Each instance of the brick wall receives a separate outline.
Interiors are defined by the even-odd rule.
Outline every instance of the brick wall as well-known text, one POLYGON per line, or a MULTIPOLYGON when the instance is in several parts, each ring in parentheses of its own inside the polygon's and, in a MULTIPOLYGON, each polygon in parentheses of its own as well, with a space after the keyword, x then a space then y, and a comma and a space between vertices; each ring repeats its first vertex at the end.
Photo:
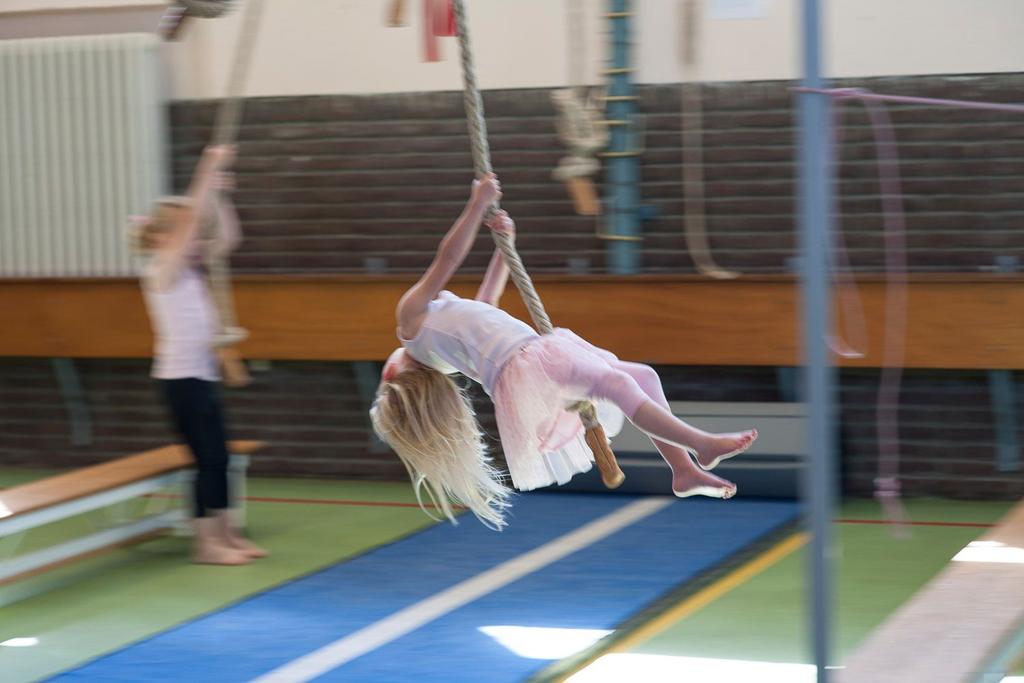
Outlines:
MULTIPOLYGON (((71 442, 71 425, 53 368, 46 359, 0 359, 0 404, 5 408, 0 416, 0 464, 14 466, 79 466, 159 446, 175 440, 158 385, 148 377, 149 362, 139 360, 75 360, 90 415, 92 438, 89 444, 75 447, 71 442)), ((399 462, 388 454, 371 453, 366 412, 358 395, 351 364, 305 362, 301 363, 274 363, 268 371, 256 373, 257 382, 243 391, 229 391, 225 393, 232 437, 268 441, 274 447, 258 457, 255 470, 282 474, 352 476, 395 479, 405 474, 399 462)))
MULTIPOLYGON (((77 467, 171 442, 167 417, 144 361, 76 360, 92 421, 92 442, 78 447, 71 443, 71 428, 53 369, 47 360, 0 359, 0 466, 77 467)), ((271 447, 254 460, 254 472, 306 476, 328 476, 402 480, 406 474, 395 456, 372 448, 365 405, 358 397, 352 365, 345 363, 274 362, 268 371, 255 373, 256 383, 244 391, 229 391, 226 398, 233 436, 266 440, 271 447)), ((1024 496, 1024 472, 997 472, 994 424, 984 372, 911 371, 906 379, 900 416, 904 484, 907 494, 1009 499, 1024 496)), ((853 495, 870 495, 876 464, 874 406, 877 372, 856 370, 841 373, 841 409, 844 488, 853 495)), ((788 399, 773 368, 701 368, 659 367, 670 400, 717 401, 772 401, 788 399)), ((493 436, 495 431, 488 403, 480 400, 481 421, 493 436)), ((1024 378, 1016 376, 1017 392, 1024 394, 1024 378)), ((1023 405, 1017 417, 1024 423, 1023 405)))
MULTIPOLYGON (((391 270, 421 269, 465 199, 471 163, 458 93, 361 96, 270 98, 249 102, 242 132, 237 197, 248 238, 234 265, 247 272, 361 271, 367 258, 383 258, 391 270)), ((906 191, 911 266, 918 271, 969 271, 990 267, 996 254, 1019 255, 1023 246, 1024 124, 1009 115, 924 108, 894 107, 906 191)), ((788 83, 707 84, 705 152, 710 233, 720 263, 749 272, 781 272, 793 254, 794 127, 788 83)), ((85 464, 166 443, 172 437, 145 362, 77 360, 93 421, 93 442, 75 447, 53 369, 47 360, 0 359, 0 465, 65 466, 85 464)), ((258 472, 402 479, 405 471, 393 456, 373 450, 351 364, 275 362, 250 390, 227 394, 233 432, 240 437, 266 440, 274 445, 255 465, 258 472)), ((908 372, 901 408, 905 487, 912 494, 1014 498, 1024 495, 1024 474, 996 472, 994 425, 985 372, 933 371, 908 372)), ((589 259, 595 272, 604 270, 604 247, 591 220, 575 216, 565 191, 549 177, 562 154, 547 91, 506 91, 485 94, 495 161, 506 183, 506 206, 520 221, 519 247, 531 271, 564 271, 569 257, 589 259)), ((642 160, 644 198, 660 213, 646 225, 642 252, 645 272, 691 271, 682 236, 679 88, 641 87, 647 146, 642 160)), ((843 152, 841 211, 855 268, 878 269, 882 260, 877 176, 865 116, 851 105, 843 152)), ((874 371, 842 372, 842 421, 845 487, 852 494, 869 494, 875 466, 874 371)), ((669 398, 684 400, 781 400, 778 378, 773 368, 661 368, 669 398)), ((885 93, 1011 101, 1024 85, 1024 74, 970 77, 885 78, 854 83, 885 93)), ((172 108, 176 181, 181 187, 208 135, 213 106, 186 102, 172 108)), ((482 237, 468 263, 471 269, 483 269, 490 250, 490 238, 482 237)), ((480 402, 484 424, 494 429, 485 402, 480 402)))
MULTIPOLYGON (((471 164, 459 93, 273 98, 250 101, 241 135, 238 201, 249 237, 235 264, 240 270, 261 272, 360 271, 367 257, 383 258, 393 270, 421 269, 465 198, 471 164)), ((991 267, 996 254, 1021 255, 1024 212, 1024 122, 1010 114, 902 106, 890 108, 899 141, 909 233, 910 263, 915 271, 974 271, 991 267)), ((794 123, 789 82, 705 85, 705 150, 709 229, 716 255, 723 265, 749 272, 783 272, 794 253, 794 123)), ((596 237, 594 220, 575 216, 564 189, 549 176, 562 154, 547 90, 489 91, 485 96, 495 165, 505 181, 507 207, 520 221, 519 245, 528 266, 536 272, 564 270, 569 257, 589 259, 596 273, 605 270, 604 243, 596 237)), ((644 201, 658 213, 644 228, 643 270, 651 272, 691 271, 682 236, 680 97, 678 86, 648 86, 640 88, 646 150, 642 158, 644 201)), ((865 113, 852 103, 846 106, 840 209, 854 268, 878 270, 883 262, 880 205, 873 144, 865 113)), ((844 82, 886 93, 1012 102, 1024 84, 1024 74, 969 77, 897 77, 844 82)), ((175 173, 181 186, 209 133, 213 105, 184 102, 173 107, 175 173)), ((480 270, 486 262, 489 240, 482 238, 468 265, 480 270)))

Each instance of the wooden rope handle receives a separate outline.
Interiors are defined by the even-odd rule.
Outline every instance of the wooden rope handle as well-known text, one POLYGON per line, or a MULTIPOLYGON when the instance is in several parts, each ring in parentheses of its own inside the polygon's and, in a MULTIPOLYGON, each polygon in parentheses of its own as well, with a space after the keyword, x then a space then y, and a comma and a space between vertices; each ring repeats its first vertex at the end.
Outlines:
POLYGON ((614 489, 620 486, 624 482, 625 476, 618 464, 616 458, 609 445, 606 435, 602 426, 598 424, 597 426, 587 429, 585 436, 586 442, 593 453, 604 484, 608 489, 614 489))
POLYGON ((585 438, 587 444, 593 453, 604 484, 607 488, 612 489, 619 487, 624 482, 625 476, 618 464, 613 451, 612 451, 605 432, 597 417, 596 410, 591 403, 586 403, 578 411, 586 429, 585 438))
POLYGON ((244 361, 236 349, 232 347, 224 347, 217 350, 217 352, 221 365, 223 371, 224 383, 231 388, 240 388, 248 386, 252 381, 244 361))

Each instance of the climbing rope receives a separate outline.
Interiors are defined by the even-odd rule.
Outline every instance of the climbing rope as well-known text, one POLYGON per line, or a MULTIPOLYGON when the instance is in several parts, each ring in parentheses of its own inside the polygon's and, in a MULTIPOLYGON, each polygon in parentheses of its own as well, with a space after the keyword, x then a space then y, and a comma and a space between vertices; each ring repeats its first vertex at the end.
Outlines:
POLYGON ((571 88, 556 90, 551 93, 551 98, 559 113, 556 124, 560 139, 569 151, 568 155, 562 158, 552 174, 555 179, 564 182, 574 178, 590 177, 600 170, 600 163, 595 156, 607 146, 609 137, 608 129, 604 122, 602 108, 598 102, 599 97, 580 92, 571 88))
POLYGON ((683 0, 682 10, 683 32, 683 75, 681 83, 681 118, 683 186, 684 202, 684 232, 689 253, 698 271, 707 276, 717 279, 735 279, 740 273, 728 270, 718 265, 711 252, 706 223, 705 194, 705 180, 703 168, 703 103, 700 83, 696 77, 699 51, 699 27, 701 19, 698 0, 683 0))
MULTIPOLYGON (((470 135, 475 174, 480 178, 493 171, 482 98, 478 85, 463 0, 456 0, 454 6, 460 50, 464 88, 464 103, 470 135)), ((523 298, 535 325, 543 335, 553 332, 553 326, 519 255, 515 249, 513 238, 503 233, 491 232, 507 263, 513 280, 523 298)), ((497 210, 497 204, 491 211, 497 210)))
POLYGON ((601 166, 595 155, 607 146, 610 132, 604 121, 603 109, 599 93, 589 92, 586 82, 586 56, 585 15, 583 9, 583 0, 567 0, 567 32, 568 60, 570 87, 552 91, 551 98, 559 113, 556 123, 559 136, 570 153, 561 160, 552 175, 556 180, 567 182, 575 178, 587 178, 598 172, 601 166))
POLYGON ((264 13, 265 0, 248 0, 242 22, 241 31, 229 74, 225 95, 217 114, 213 136, 213 144, 233 144, 236 139, 244 100, 243 96, 253 60, 253 55, 260 23, 264 13))
MULTIPOLYGON (((264 12, 265 0, 249 0, 245 8, 240 35, 229 74, 224 98, 217 112, 211 143, 218 145, 228 145, 236 142, 244 101, 243 96, 251 66, 260 21, 264 12)), ((219 315, 220 329, 214 344, 219 347, 231 346, 242 341, 248 336, 246 331, 238 326, 232 292, 230 266, 227 255, 217 256, 211 251, 206 254, 205 262, 211 292, 219 315)), ((219 229, 219 221, 209 221, 214 230, 219 229)), ((231 3, 199 3, 204 4, 228 5, 231 3)))
MULTIPOLYGON (((454 0, 453 5, 460 51, 464 90, 464 103, 470 136, 475 173, 479 178, 493 171, 482 99, 477 79, 464 0, 454 0)), ((542 334, 550 334, 554 329, 549 317, 510 235, 492 230, 492 235, 509 268, 512 279, 521 295, 535 325, 542 334)), ((621 484, 624 478, 608 446, 608 442, 597 416, 595 407, 588 401, 572 406, 579 414, 587 431, 587 443, 593 451, 606 486, 613 488, 621 484)), ((496 204, 490 211, 498 210, 496 204)))

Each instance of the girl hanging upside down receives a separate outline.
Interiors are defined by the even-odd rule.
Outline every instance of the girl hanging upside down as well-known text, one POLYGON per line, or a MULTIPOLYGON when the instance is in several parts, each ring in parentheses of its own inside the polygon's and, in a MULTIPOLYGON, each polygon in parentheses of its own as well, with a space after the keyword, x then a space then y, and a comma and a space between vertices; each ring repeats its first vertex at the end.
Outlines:
POLYGON ((441 243, 433 261, 419 281, 403 295, 396 309, 397 333, 402 345, 388 358, 370 415, 377 434, 394 449, 408 470, 422 505, 422 488, 448 518, 454 520, 451 501, 465 505, 486 525, 501 529, 510 493, 487 455, 483 437, 467 395, 449 376, 458 372, 480 383, 494 402, 500 436, 513 485, 521 491, 566 482, 575 474, 589 470, 593 464, 579 417, 568 408, 581 400, 595 400, 606 432, 615 435, 622 423, 622 414, 649 436, 672 470, 672 491, 679 497, 698 495, 730 499, 736 492, 735 485, 708 472, 721 461, 745 451, 758 436, 755 430, 725 434, 709 434, 673 417, 656 372, 648 366, 623 361, 563 328, 545 336, 496 307, 510 275, 500 251, 496 250, 474 301, 460 298, 443 288, 465 259, 484 221, 491 230, 514 236, 514 223, 504 211, 485 217, 502 193, 497 177, 491 174, 473 183, 470 201, 441 243))

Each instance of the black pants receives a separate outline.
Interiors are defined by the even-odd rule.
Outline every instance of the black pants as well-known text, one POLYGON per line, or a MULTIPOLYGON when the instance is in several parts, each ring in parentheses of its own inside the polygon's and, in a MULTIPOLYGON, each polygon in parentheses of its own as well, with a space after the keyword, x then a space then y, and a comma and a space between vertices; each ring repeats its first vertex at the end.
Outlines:
POLYGON ((189 447, 196 462, 197 472, 194 495, 194 509, 196 517, 204 517, 213 512, 227 508, 229 499, 227 470, 229 462, 229 457, 223 411, 216 383, 194 378, 162 380, 164 392, 174 419, 174 426, 189 447))

